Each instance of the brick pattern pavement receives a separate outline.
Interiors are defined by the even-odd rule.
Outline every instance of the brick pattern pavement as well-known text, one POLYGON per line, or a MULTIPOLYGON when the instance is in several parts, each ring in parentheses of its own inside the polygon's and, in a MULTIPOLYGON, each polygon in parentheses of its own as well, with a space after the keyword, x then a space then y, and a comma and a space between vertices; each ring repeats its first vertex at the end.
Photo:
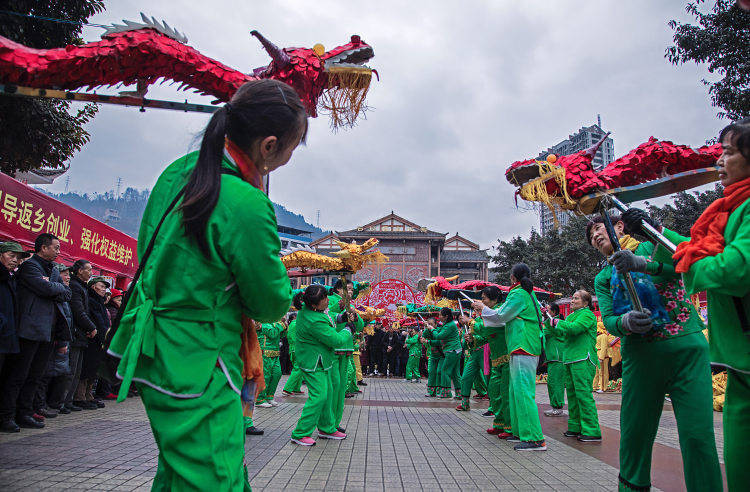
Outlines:
MULTIPOLYGON (((424 399, 425 386, 393 379, 369 379, 363 394, 346 402, 343 424, 349 436, 345 441, 320 441, 310 449, 290 444, 289 437, 304 403, 304 398, 276 396, 280 407, 255 409, 256 426, 265 430, 265 436, 248 436, 246 443, 246 461, 253 490, 476 490, 499 489, 528 490, 616 490, 617 469, 562 442, 562 436, 546 436, 549 451, 541 453, 514 452, 511 445, 483 432, 492 420, 480 416, 486 405, 472 402, 472 411, 467 413, 454 411, 455 400, 424 399), (391 407, 389 401, 400 402, 391 407)), ((141 402, 136 398, 120 404, 111 403, 103 410, 79 412, 49 420, 45 430, 24 430, 18 434, 0 434, 0 489, 5 490, 148 490, 156 470, 157 452, 141 402)), ((597 395, 597 401, 608 408, 619 404, 619 395, 597 395)), ((669 427, 670 412, 665 412, 665 429, 659 438, 668 446, 673 445, 669 427)), ((539 404, 546 409, 546 388, 541 384, 537 390, 539 404)), ((614 426, 609 420, 619 412, 604 409, 602 424, 614 426)))

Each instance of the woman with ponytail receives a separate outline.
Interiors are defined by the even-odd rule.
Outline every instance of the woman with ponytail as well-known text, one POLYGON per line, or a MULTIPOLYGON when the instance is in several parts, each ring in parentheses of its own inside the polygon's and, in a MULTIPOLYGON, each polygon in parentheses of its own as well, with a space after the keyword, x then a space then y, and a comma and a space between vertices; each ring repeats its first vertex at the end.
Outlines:
POLYGON ((311 446, 316 444, 311 435, 317 427, 319 438, 341 440, 346 438, 346 434, 337 430, 338 423, 334 414, 333 403, 335 392, 330 374, 335 360, 334 349, 352 343, 352 334, 350 329, 344 325, 338 332, 336 325, 352 320, 357 316, 351 308, 341 311, 334 320, 328 315, 329 301, 325 287, 313 284, 294 297, 294 306, 299 312, 297 319, 296 357, 308 390, 308 396, 297 425, 291 436, 291 441, 302 446, 311 446))
POLYGON ((306 138, 308 117, 297 93, 286 84, 272 80, 249 81, 237 91, 232 100, 213 114, 204 132, 199 150, 178 159, 162 173, 153 189, 142 220, 138 240, 139 267, 120 322, 109 349, 110 354, 121 359, 116 373, 123 381, 118 400, 125 398, 132 381, 138 386, 160 453, 154 488, 168 490, 249 490, 243 463, 244 430, 240 391, 243 385, 240 351, 243 315, 260 322, 275 322, 287 312, 292 295, 286 271, 278 256, 280 246, 274 209, 263 188, 263 178, 288 162, 295 148, 306 138))
POLYGON ((473 307, 481 312, 484 323, 494 327, 505 323, 505 330, 507 349, 510 355, 509 368, 510 377, 509 394, 512 435, 499 434, 511 442, 519 442, 513 448, 518 451, 542 451, 546 449, 535 399, 537 362, 542 350, 542 336, 539 304, 534 293, 529 267, 522 262, 512 268, 510 278, 512 284, 505 302, 501 305, 491 309, 481 301, 474 301, 473 307))

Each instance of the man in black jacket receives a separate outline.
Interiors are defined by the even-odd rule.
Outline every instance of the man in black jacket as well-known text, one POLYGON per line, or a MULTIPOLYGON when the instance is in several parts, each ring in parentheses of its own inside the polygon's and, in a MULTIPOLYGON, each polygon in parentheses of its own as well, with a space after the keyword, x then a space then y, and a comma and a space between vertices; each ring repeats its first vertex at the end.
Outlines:
POLYGON ((33 417, 34 412, 33 405, 37 387, 50 359, 53 347, 52 339, 58 316, 64 316, 60 303, 70 301, 72 291, 60 281, 59 272, 53 267, 60 250, 60 243, 57 237, 44 232, 35 239, 35 254, 20 266, 17 273, 19 312, 18 328, 19 342, 19 353, 9 357, 0 393, 0 430, 7 432, 19 432, 19 427, 36 428, 43 428, 45 423, 33 417))
POLYGON ((385 333, 380 322, 375 324, 373 335, 368 338, 367 343, 369 370, 370 374, 377 375, 383 370, 383 351, 382 344, 385 333))
POLYGON ((15 242, 0 243, 0 372, 2 372, 3 363, 7 354, 14 354, 19 352, 18 337, 17 333, 18 305, 16 289, 16 280, 13 274, 19 263, 19 259, 26 258, 31 255, 24 251, 21 245, 15 242))
POLYGON ((395 324, 386 331, 382 344, 383 362, 382 374, 386 376, 397 376, 396 367, 400 349, 403 344, 400 339, 399 329, 395 324))
MULTIPOLYGON (((97 335, 96 326, 91 316, 89 304, 89 296, 87 284, 92 275, 92 266, 90 262, 82 258, 73 263, 71 270, 71 279, 70 286, 72 293, 70 304, 73 318, 73 339, 70 344, 69 355, 70 373, 66 381, 66 392, 64 407, 69 410, 79 411, 83 408, 73 403, 76 391, 79 385, 84 353, 88 346, 88 340, 97 335)), ((98 408, 94 405, 83 404, 88 411, 98 408)))

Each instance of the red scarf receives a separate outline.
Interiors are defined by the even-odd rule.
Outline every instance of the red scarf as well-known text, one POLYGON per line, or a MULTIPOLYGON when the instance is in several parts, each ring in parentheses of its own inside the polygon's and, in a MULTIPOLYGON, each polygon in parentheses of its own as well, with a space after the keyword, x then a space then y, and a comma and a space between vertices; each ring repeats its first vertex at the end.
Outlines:
POLYGON ((226 137, 225 144, 225 148, 237 166, 243 179, 250 184, 264 192, 262 175, 258 172, 257 168, 251 158, 233 142, 226 137))
POLYGON ((750 197, 750 177, 724 188, 724 197, 712 203, 703 213, 692 227, 690 232, 691 240, 678 245, 673 257, 676 262, 676 273, 686 273, 692 264, 704 258, 717 255, 723 252, 725 246, 724 237, 724 230, 728 221, 729 215, 750 197))

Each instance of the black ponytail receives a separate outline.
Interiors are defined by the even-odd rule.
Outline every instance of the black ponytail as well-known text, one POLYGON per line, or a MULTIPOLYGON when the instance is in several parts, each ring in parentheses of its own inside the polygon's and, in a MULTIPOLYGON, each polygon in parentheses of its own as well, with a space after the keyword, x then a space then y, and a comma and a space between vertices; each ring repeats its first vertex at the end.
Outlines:
POLYGON ((256 141, 271 136, 277 137, 277 151, 281 152, 300 141, 304 141, 307 133, 307 118, 306 111, 296 91, 286 84, 272 79, 249 81, 237 90, 230 103, 214 113, 204 131, 196 164, 184 188, 184 196, 180 207, 185 234, 196 241, 202 253, 208 258, 209 249, 206 237, 207 223, 218 201, 220 193, 222 162, 226 138, 230 140, 248 155, 256 141))
POLYGON ((520 284, 523 289, 529 293, 532 293, 533 289, 533 282, 530 277, 531 274, 530 269, 525 263, 519 263, 514 265, 511 271, 511 273, 520 284))
POLYGON ((299 292, 293 297, 292 304, 295 309, 299 310, 302 309, 304 292, 299 292))
MULTIPOLYGON (((302 306, 302 300, 304 303, 309 309, 314 309, 314 307, 323 300, 323 298, 327 297, 327 291, 325 287, 318 284, 314 284, 307 287, 302 295, 298 294, 300 297, 300 309, 302 306)), ((297 301, 297 297, 295 295, 295 302, 297 301)))
POLYGON ((489 300, 497 302, 501 299, 501 290, 497 286, 491 285, 482 289, 481 294, 485 295, 489 300))

